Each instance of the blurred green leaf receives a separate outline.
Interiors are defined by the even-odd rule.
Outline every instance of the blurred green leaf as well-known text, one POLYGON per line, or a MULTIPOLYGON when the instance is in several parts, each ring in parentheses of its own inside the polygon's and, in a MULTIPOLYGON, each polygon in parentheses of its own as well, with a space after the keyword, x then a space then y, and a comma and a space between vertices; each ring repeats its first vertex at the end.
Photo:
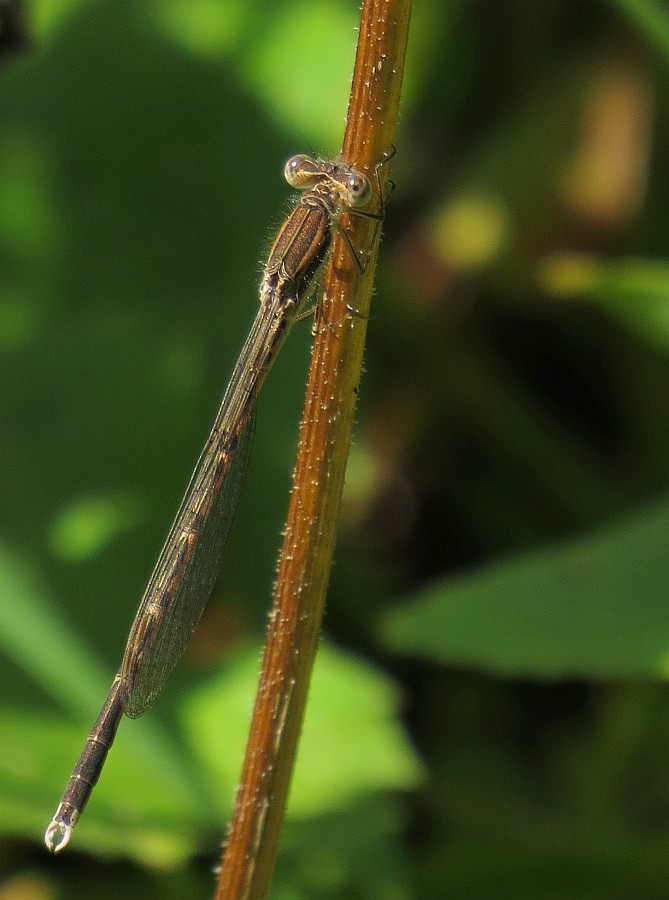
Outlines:
MULTIPOLYGON (((136 733, 127 737, 121 734, 114 747, 92 799, 74 833, 71 845, 110 855, 126 856, 153 866, 176 865, 194 852, 201 839, 203 819, 215 827, 218 821, 166 750, 170 740, 152 725, 147 728, 133 723, 136 733)), ((0 813, 3 833, 8 836, 22 835, 38 841, 54 812, 76 758, 74 747, 83 746, 85 733, 82 728, 55 718, 17 713, 3 706, 0 711, 0 813)))
MULTIPOLYGON (((338 664, 312 696, 274 890, 277 898, 377 898, 654 898, 667 893, 669 711, 666 702, 666 515, 626 514, 669 490, 669 374, 667 348, 667 5, 661 0, 616 0, 610 3, 428 0, 415 5, 403 111, 366 360, 353 483, 341 528, 344 538, 331 586, 328 621, 338 639, 372 661, 338 664), (399 591, 435 605, 404 620, 390 639, 404 658, 393 661, 372 636, 379 610, 399 591), (546 259, 594 264, 581 283, 537 283, 546 259), (401 686, 407 724, 429 772, 424 785, 398 717, 396 689, 377 674, 391 664, 401 686), (575 674, 597 677, 595 682, 531 683, 575 674), (611 684, 601 677, 610 674, 656 679, 611 684), (500 561, 477 572, 463 567, 493 557, 500 561), (628 522, 595 532, 621 514, 628 522)), ((0 159, 0 812, 7 829, 0 882, 7 893, 21 869, 49 878, 53 895, 86 900, 103 890, 107 898, 206 896, 237 779, 259 666, 255 649, 206 684, 184 664, 144 720, 124 722, 106 770, 75 835, 70 858, 54 863, 41 848, 42 835, 111 680, 137 602, 179 501, 257 303, 258 266, 290 199, 280 168, 292 151, 336 149, 343 129, 358 6, 353 0, 224 0, 24 0, 34 44, 2 67, 0 159), (107 852, 133 862, 95 860, 107 852)), ((218 592, 226 645, 260 642, 288 490, 309 348, 309 323, 297 328, 263 391, 251 469, 218 592)))
POLYGON ((574 297, 592 301, 616 316, 623 324, 649 343, 666 352, 669 347, 669 265, 663 261, 622 259, 607 261, 585 256, 564 254, 548 260, 543 267, 542 280, 547 291, 561 297, 574 297))
POLYGON ((62 25, 68 17, 72 15, 83 7, 90 4, 91 0, 32 0, 31 7, 32 21, 41 40, 57 34, 58 27, 62 25))
POLYGON ((355 44, 356 7, 342 0, 326 0, 317 4, 302 0, 276 5, 248 2, 217 3, 206 0, 190 3, 179 0, 156 3, 151 15, 172 41, 198 56, 217 59, 227 55, 239 61, 239 73, 280 127, 303 134, 305 140, 316 142, 319 149, 334 148, 340 143, 348 98, 355 44), (288 69, 291 78, 283 77, 288 69))
MULTIPOLYGON (((73 839, 79 846, 133 857, 151 865, 176 864, 198 848, 204 828, 214 835, 220 834, 239 774, 257 675, 258 655, 255 649, 206 686, 182 697, 183 739, 192 751, 185 756, 154 715, 141 722, 124 722, 91 801, 73 839), (197 786, 208 772, 206 790, 197 786)), ((9 694, 0 708, 0 813, 7 833, 37 836, 47 825, 108 685, 100 668, 50 610, 28 568, 5 549, 0 556, 0 631, 3 649, 71 714, 68 719, 15 711, 9 694), (20 815, 13 814, 16 806, 23 808, 20 815)), ((292 814, 316 816, 333 805, 345 807, 360 797, 384 789, 406 789, 419 781, 420 767, 397 720, 398 697, 391 683, 373 670, 343 654, 323 647, 315 677, 291 808, 292 814)))
POLYGON ((414 896, 409 883, 408 855, 403 845, 406 812, 400 799, 381 794, 364 794, 357 801, 353 800, 342 807, 322 811, 319 816, 297 817, 289 817, 282 836, 282 850, 279 856, 271 894, 273 898, 301 896, 313 900, 335 900, 352 897, 368 900, 406 900, 414 896), (298 895, 296 885, 301 888, 298 895))
MULTIPOLYGON (((11 834, 31 832, 33 838, 46 827, 94 718, 103 701, 111 679, 71 632, 61 624, 37 586, 36 578, 4 548, 0 554, 0 636, 3 650, 70 714, 58 718, 18 711, 13 707, 13 690, 7 690, 0 711, 0 804, 23 804, 22 816, 2 817, 11 834)), ((165 823, 175 822, 178 831, 202 819, 204 805, 193 788, 182 754, 173 748, 169 734, 153 719, 122 729, 89 809, 75 836, 81 845, 121 853, 155 864, 185 857, 193 848, 193 836, 178 835, 180 849, 177 853, 169 831, 160 836, 165 823), (138 833, 132 837, 123 836, 124 827, 133 828, 136 821, 138 833)))
POLYGON ((124 531, 133 529, 141 518, 142 506, 139 498, 128 495, 117 495, 82 498, 71 503, 60 515, 53 525, 51 531, 51 542, 54 553, 64 559, 73 560, 81 560, 93 556, 110 543, 116 536, 124 531))
POLYGON ((616 525, 546 550, 524 553, 511 560, 488 565, 469 574, 435 583, 386 616, 382 629, 385 646, 406 655, 415 655, 446 665, 461 665, 512 677, 546 679, 645 677, 665 678, 669 670, 669 603, 666 596, 669 579, 669 504, 665 503, 623 520, 616 525))
POLYGON ((356 39, 355 30, 357 19, 355 8, 342 0, 322 0, 318 4, 305 0, 296 1, 274 9, 258 33, 242 66, 249 84, 253 86, 283 126, 291 131, 304 134, 307 140, 317 141, 320 149, 336 148, 341 142, 350 86, 356 39), (287 67, 291 70, 291 79, 281 77, 287 67), (340 116, 332 115, 335 110, 340 110, 340 116))
POLYGON ((612 5, 616 6, 629 20, 661 50, 665 58, 669 60, 669 10, 658 0, 611 0, 612 5))
POLYGON ((221 3, 216 0, 159 0, 146 6, 156 23, 172 40, 196 54, 217 59, 236 45, 242 30, 242 26, 252 9, 252 4, 233 0, 221 3))
POLYGON ((23 253, 31 259, 39 259, 52 253, 58 245, 62 227, 59 222, 58 205, 52 194, 53 190, 51 162, 42 140, 35 134, 18 128, 0 138, 0 241, 18 253, 23 253))
MULTIPOLYGON (((420 779, 421 767, 397 719, 399 697, 391 682, 363 662, 323 644, 319 649, 310 689, 309 698, 289 807, 290 816, 315 815, 329 808, 345 807, 364 794, 384 789, 403 790, 416 785, 420 779)), ((191 750, 212 775, 212 782, 219 784, 221 793, 231 795, 241 770, 242 753, 250 721, 259 666, 255 651, 243 659, 227 674, 195 692, 184 704, 184 732, 195 737, 191 750)))
POLYGON ((30 565, 4 546, 0 545, 0 646, 3 652, 43 687, 45 691, 73 713, 80 709, 94 711, 100 702, 105 686, 104 674, 91 655, 79 642, 73 632, 64 625, 40 585, 39 580, 30 565))

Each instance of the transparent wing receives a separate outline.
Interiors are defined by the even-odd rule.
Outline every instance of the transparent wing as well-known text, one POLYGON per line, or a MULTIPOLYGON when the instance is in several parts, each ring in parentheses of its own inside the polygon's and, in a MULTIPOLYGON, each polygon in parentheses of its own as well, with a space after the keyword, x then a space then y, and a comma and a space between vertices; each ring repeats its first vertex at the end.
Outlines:
POLYGON ((125 713, 131 717, 139 717, 152 705, 183 654, 210 597, 221 566, 223 553, 237 508, 247 470, 255 425, 255 405, 233 447, 228 447, 229 462, 222 473, 221 455, 205 454, 193 477, 177 521, 184 521, 184 510, 191 513, 189 527, 176 532, 174 526, 145 592, 144 615, 134 623, 122 667, 125 713), (198 496, 203 497, 208 506, 198 505, 198 496))

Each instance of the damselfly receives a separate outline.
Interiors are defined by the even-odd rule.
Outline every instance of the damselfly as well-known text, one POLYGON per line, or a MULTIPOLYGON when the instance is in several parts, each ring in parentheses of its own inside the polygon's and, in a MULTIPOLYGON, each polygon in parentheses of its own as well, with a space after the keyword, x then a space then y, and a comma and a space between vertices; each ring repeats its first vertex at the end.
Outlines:
POLYGON ((98 779, 123 714, 139 718, 156 699, 186 647, 212 591, 244 478, 258 393, 288 331, 303 306, 331 244, 332 233, 344 213, 381 218, 364 210, 371 202, 373 191, 367 176, 339 162, 316 160, 301 154, 288 160, 284 175, 291 186, 304 192, 280 229, 268 256, 260 287, 260 308, 238 359, 214 423, 179 510, 150 579, 130 631, 122 662, 99 716, 88 737, 54 817, 45 834, 46 847, 54 853, 64 849, 98 779))

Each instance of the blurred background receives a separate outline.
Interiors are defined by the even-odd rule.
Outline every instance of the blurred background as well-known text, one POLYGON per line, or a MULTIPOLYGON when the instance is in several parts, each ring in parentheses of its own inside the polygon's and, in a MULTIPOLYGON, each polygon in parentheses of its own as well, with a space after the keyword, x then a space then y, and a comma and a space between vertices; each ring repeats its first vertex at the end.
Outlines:
MULTIPOLYGON (((359 407, 323 638, 272 896, 278 898, 669 898, 669 229, 669 5, 658 0, 423 0, 414 10, 403 102, 359 407)), ((342 139, 359 12, 355 0, 33 0, 5 0, 0 13, 0 900, 106 897, 208 897, 241 765, 290 483, 310 347, 310 322, 296 325, 262 392, 249 476, 218 587, 184 660, 148 716, 124 721, 108 764, 67 852, 53 860, 41 839, 119 662, 129 626, 256 309, 261 263, 291 200, 280 173, 286 158, 296 152, 336 153, 342 139)))

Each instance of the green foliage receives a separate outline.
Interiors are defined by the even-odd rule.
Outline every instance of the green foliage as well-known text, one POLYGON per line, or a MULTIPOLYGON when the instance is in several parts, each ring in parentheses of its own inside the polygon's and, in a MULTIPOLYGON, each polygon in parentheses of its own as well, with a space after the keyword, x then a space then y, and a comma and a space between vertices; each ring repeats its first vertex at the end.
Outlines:
MULTIPOLYGON (((325 809, 347 808, 369 791, 414 785, 418 782, 419 770, 415 759, 394 719, 398 708, 396 693, 388 682, 362 664, 323 645, 316 663, 309 696, 309 713, 300 742, 300 756, 291 791, 291 811, 294 816, 310 817, 325 809), (366 748, 364 755, 357 752, 358 745, 366 748)), ((230 795, 238 778, 241 764, 240 749, 244 744, 252 709, 252 695, 248 691, 258 675, 258 659, 256 652, 247 659, 238 660, 232 671, 215 680, 184 703, 184 733, 193 736, 192 753, 211 774, 211 785, 218 785, 217 794, 230 795)))
MULTIPOLYGON (((666 698, 669 456, 668 268, 669 36, 666 8, 659 2, 428 0, 415 8, 402 127, 397 143, 359 418, 326 621, 333 637, 356 656, 324 646, 312 693, 275 883, 275 897, 641 898, 665 896, 669 882, 669 705, 666 698)), ((358 11, 356 3, 228 0, 42 0, 31 4, 33 46, 0 69, 0 804, 2 889, 39 888, 45 896, 90 897, 103 883, 106 897, 207 897, 239 771, 292 467, 309 345, 309 323, 296 327, 262 394, 251 470, 220 582, 191 649, 153 710, 140 722, 126 721, 64 863, 41 857, 41 836, 119 662, 127 630, 256 307, 259 263, 287 204, 282 162, 295 151, 335 152, 342 134, 358 11)))
POLYGON ((669 607, 666 588, 669 583, 669 508, 665 502, 657 508, 625 519, 622 523, 579 539, 478 568, 473 574, 426 587, 408 607, 393 611, 384 627, 388 646, 442 664, 454 663, 509 677, 551 680, 585 678, 597 680, 642 677, 666 677, 669 661, 669 607))

